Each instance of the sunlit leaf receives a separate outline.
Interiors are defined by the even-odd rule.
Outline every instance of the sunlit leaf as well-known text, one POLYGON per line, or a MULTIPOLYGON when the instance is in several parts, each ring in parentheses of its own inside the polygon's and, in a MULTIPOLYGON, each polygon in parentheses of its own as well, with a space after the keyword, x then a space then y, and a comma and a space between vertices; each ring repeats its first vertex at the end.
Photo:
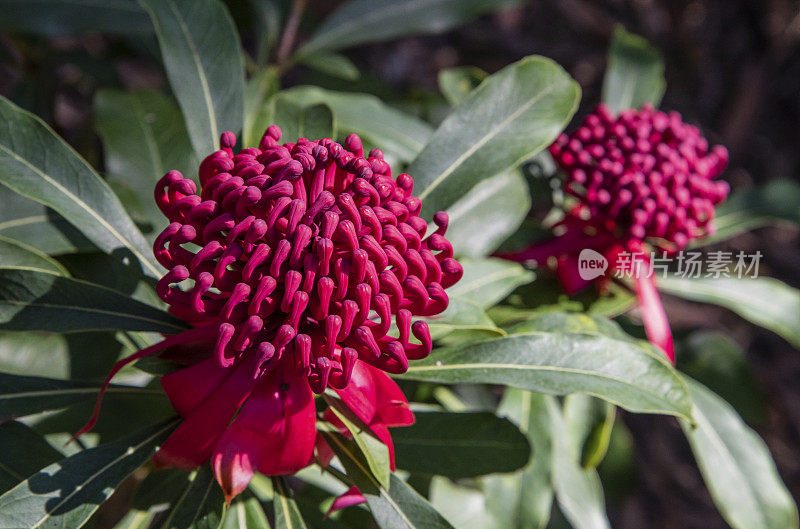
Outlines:
POLYGON ((66 269, 59 263, 44 253, 26 244, 16 240, 0 236, 0 267, 32 267, 63 275, 69 275, 66 269))
POLYGON ((184 487, 181 494, 175 502, 163 521, 159 526, 160 529, 219 529, 225 517, 225 502, 222 490, 217 482, 209 465, 205 465, 188 477, 188 482, 184 487))
POLYGON ((602 90, 602 99, 613 113, 617 113, 625 109, 638 108, 645 103, 650 103, 657 108, 665 89, 664 64, 659 52, 642 37, 627 32, 620 26, 614 34, 608 54, 608 64, 602 90))

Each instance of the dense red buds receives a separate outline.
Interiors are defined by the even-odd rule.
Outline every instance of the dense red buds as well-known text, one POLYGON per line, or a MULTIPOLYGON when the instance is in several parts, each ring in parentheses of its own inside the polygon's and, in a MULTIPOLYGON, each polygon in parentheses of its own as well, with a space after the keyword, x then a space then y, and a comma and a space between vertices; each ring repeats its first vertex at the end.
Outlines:
POLYGON ((710 147, 697 128, 683 122, 677 112, 663 113, 646 104, 641 110, 625 110, 617 118, 602 104, 570 135, 562 134, 549 149, 558 166, 568 175, 564 191, 578 198, 592 220, 609 231, 622 230, 621 239, 649 240, 664 250, 679 251, 692 239, 713 233, 714 206, 725 199, 729 190, 727 182, 714 180, 727 167, 728 151, 722 146, 710 147))
POLYGON ((329 139, 280 144, 281 129, 270 127, 257 148, 247 148, 233 155, 234 135, 226 132, 221 138, 222 149, 207 157, 200 166, 201 192, 197 195, 194 182, 171 170, 157 185, 156 202, 171 223, 156 240, 154 251, 159 262, 169 270, 158 285, 158 295, 171 306, 171 311, 196 326, 217 325, 214 355, 222 367, 252 356, 259 357, 258 373, 267 372, 279 363, 289 364, 297 373, 306 376, 317 394, 327 387, 346 388, 357 358, 389 373, 404 373, 410 360, 424 357, 431 351, 431 338, 425 321, 412 322, 413 317, 439 315, 449 304, 444 290, 460 278, 462 271, 445 236, 447 214, 436 214, 437 231, 426 238, 427 223, 418 216, 422 204, 412 193, 413 179, 405 173, 393 180, 390 168, 377 148, 365 158, 359 137, 351 134, 343 146, 329 139), (400 332, 396 338, 388 333, 393 320, 400 332), (411 343, 412 334, 420 343, 411 343))

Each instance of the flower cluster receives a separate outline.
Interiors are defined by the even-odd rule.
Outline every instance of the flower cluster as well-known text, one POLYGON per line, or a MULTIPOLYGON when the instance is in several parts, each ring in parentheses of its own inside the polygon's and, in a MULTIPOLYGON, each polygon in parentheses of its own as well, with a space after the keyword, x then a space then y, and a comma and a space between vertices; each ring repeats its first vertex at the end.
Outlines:
POLYGON ((162 377, 162 384, 173 406, 185 419, 154 456, 157 465, 193 468, 211 459, 218 479, 229 499, 247 485, 255 470, 271 475, 293 473, 311 462, 316 437, 314 395, 330 388, 391 447, 387 427, 414 422, 404 395, 386 373, 403 373, 410 359, 425 358, 433 347, 427 324, 413 317, 438 315, 449 305, 445 289, 459 280, 463 272, 446 237, 448 218, 442 211, 433 218, 438 229, 426 237, 427 223, 419 216, 421 201, 412 195, 413 180, 407 173, 394 177, 379 148, 365 156, 359 137, 351 134, 342 145, 330 139, 279 144, 281 129, 269 126, 258 147, 232 152, 237 138, 229 131, 221 136, 221 149, 204 159, 199 168, 200 194, 193 181, 172 170, 157 183, 154 199, 170 223, 154 242, 155 257, 168 271, 157 284, 157 295, 193 328, 134 355, 117 365, 108 380, 126 363, 164 349, 171 359, 188 366, 162 377), (394 323, 398 336, 389 333, 394 323))
POLYGON ((623 239, 651 240, 664 250, 675 251, 683 249, 690 240, 713 232, 714 206, 725 199, 729 190, 726 182, 713 180, 722 173, 728 162, 728 151, 722 146, 710 147, 697 128, 683 122, 677 112, 661 113, 648 104, 639 110, 625 110, 617 118, 602 104, 570 135, 562 134, 549 149, 558 166, 567 174, 566 192, 578 198, 592 219, 611 232, 617 229, 624 231, 623 239))

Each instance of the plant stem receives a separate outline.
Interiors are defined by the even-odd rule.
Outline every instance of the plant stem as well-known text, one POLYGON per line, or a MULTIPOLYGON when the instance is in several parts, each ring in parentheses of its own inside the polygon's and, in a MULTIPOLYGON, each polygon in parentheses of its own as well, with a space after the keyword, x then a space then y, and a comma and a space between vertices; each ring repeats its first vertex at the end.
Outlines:
POLYGON ((306 6, 307 0, 294 0, 292 6, 291 12, 284 29, 280 42, 277 54, 277 61, 279 68, 283 69, 289 58, 296 36, 302 14, 306 6))

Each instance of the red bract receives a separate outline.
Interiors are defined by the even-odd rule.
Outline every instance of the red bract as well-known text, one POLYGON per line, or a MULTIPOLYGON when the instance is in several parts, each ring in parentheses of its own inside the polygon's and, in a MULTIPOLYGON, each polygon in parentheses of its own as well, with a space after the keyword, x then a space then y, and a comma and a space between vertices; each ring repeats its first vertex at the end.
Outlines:
MULTIPOLYGON (((158 182, 154 199, 171 224, 155 239, 154 256, 168 271, 157 285, 157 295, 194 328, 133 355, 117 364, 106 381, 129 362, 167 348, 171 359, 189 366, 162 377, 162 386, 184 421, 166 441, 154 458, 157 465, 193 468, 210 460, 228 499, 242 491, 256 470, 271 475, 294 473, 311 462, 314 447, 316 414, 313 395, 331 387, 391 447, 387 427, 414 422, 406 400, 398 387, 384 372, 403 373, 409 360, 427 357, 432 346, 427 324, 412 318, 440 314, 449 304, 444 289, 457 282, 463 273, 445 236, 448 218, 442 211, 433 217, 438 229, 426 238, 427 224, 420 216, 421 201, 412 195, 413 179, 405 173, 394 179, 381 151, 375 148, 365 158, 359 136, 350 135, 343 146, 329 139, 280 144, 281 129, 271 126, 257 148, 246 148, 234 155, 235 136, 228 131, 221 136, 222 149, 208 156, 199 167, 200 194, 193 181, 172 170, 158 182), (388 334, 393 322, 399 336, 388 334)), ((93 426, 97 411, 82 433, 93 426)))
POLYGON ((644 324, 650 340, 674 360, 672 337, 656 288, 654 275, 647 272, 650 266, 646 243, 668 253, 680 251, 693 239, 713 233, 714 206, 726 198, 729 188, 726 182, 715 180, 727 166, 728 152, 723 146, 711 147, 696 127, 684 123, 677 112, 663 113, 646 104, 641 110, 625 110, 616 118, 602 103, 571 135, 562 134, 549 149, 558 167, 566 174, 565 191, 578 202, 554 228, 562 233, 558 236, 520 252, 503 256, 518 261, 533 260, 543 265, 555 257, 557 275, 565 292, 574 293, 592 282, 580 277, 578 257, 581 250, 590 249, 602 254, 609 262, 609 269, 614 270, 625 252, 631 253, 635 262, 631 267, 634 272, 635 289, 641 305, 644 324))

